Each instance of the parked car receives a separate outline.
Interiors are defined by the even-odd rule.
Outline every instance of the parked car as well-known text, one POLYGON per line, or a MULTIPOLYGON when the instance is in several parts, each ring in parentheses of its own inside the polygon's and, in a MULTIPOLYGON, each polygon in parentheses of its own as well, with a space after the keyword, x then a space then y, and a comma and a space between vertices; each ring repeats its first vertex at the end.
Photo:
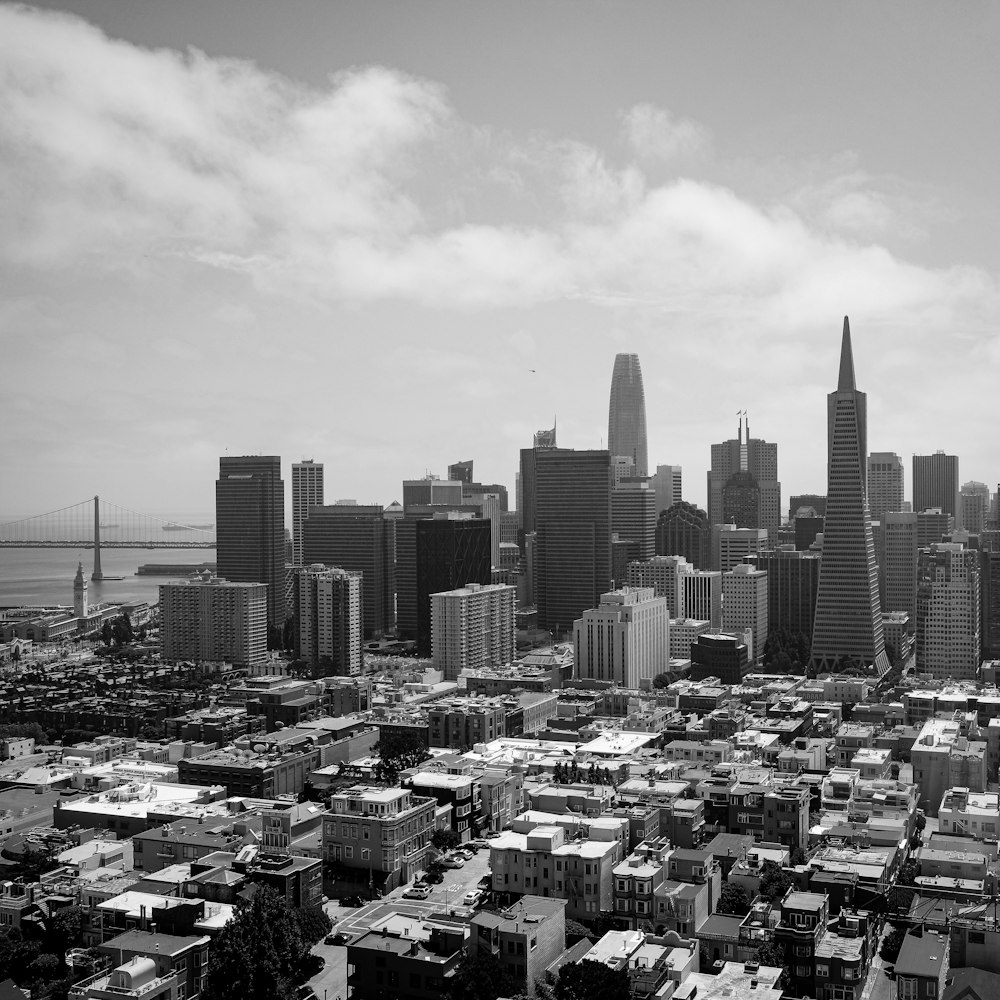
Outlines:
POLYGON ((470 861, 473 860, 474 856, 473 852, 462 849, 455 851, 452 856, 456 858, 460 858, 466 861, 470 861))
POLYGON ((444 879, 444 874, 440 871, 434 871, 432 872, 428 872, 424 877, 424 882, 432 884, 440 884, 444 879))
POLYGON ((482 849, 486 849, 490 847, 488 840, 482 838, 478 838, 469 842, 466 846, 482 849))
POLYGON ((432 889, 428 886, 418 887, 414 886, 406 890, 403 894, 403 898, 421 900, 426 900, 431 894, 432 889))
POLYGON ((325 945, 336 945, 340 946, 347 945, 351 940, 351 936, 343 932, 337 932, 327 936, 324 940, 325 945))
POLYGON ((466 893, 463 899, 463 905, 471 907, 477 906, 483 899, 485 894, 482 889, 474 889, 466 893))
POLYGON ((364 904, 364 900, 358 895, 347 896, 342 897, 339 904, 346 907, 359 907, 364 904))
POLYGON ((444 868, 455 869, 464 867, 465 862, 463 858, 459 857, 450 857, 441 861, 440 863, 444 868))
POLYGON ((488 839, 494 839, 500 836, 499 832, 495 831, 489 831, 484 835, 488 839))

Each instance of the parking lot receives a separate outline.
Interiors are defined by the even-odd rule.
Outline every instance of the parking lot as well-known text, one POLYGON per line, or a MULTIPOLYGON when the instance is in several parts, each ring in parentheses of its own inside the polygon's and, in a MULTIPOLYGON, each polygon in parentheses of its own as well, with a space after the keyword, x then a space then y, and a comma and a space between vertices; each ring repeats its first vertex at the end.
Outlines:
MULTIPOLYGON (((403 899, 403 893, 412 886, 412 882, 394 890, 383 898, 354 908, 341 906, 339 900, 329 901, 324 907, 334 924, 333 933, 342 932, 354 939, 367 932, 372 926, 393 911, 424 918, 439 914, 471 915, 473 911, 462 905, 466 892, 479 887, 480 881, 489 869, 489 848, 483 848, 460 869, 445 869, 442 883, 431 886, 431 893, 426 900, 403 899)), ((324 969, 308 983, 319 1000, 347 1000, 346 946, 327 945, 321 942, 313 950, 325 960, 324 969)))

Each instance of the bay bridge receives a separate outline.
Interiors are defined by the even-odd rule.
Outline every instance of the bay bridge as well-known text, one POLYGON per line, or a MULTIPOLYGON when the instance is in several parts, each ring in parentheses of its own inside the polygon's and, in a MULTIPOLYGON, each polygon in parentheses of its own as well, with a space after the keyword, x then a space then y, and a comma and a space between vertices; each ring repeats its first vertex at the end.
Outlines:
POLYGON ((96 497, 52 511, 0 524, 0 548, 94 548, 94 580, 102 579, 100 556, 102 548, 189 549, 216 548, 215 525, 193 525, 168 520, 133 510, 96 497))

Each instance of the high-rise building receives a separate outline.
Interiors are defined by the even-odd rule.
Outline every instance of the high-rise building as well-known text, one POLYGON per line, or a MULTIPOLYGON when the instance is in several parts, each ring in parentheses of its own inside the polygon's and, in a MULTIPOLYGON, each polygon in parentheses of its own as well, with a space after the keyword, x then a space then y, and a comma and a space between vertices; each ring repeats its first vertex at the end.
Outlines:
POLYGON ((849 324, 845 316, 837 390, 828 395, 828 485, 821 564, 810 663, 818 670, 835 670, 844 657, 873 665, 880 676, 890 667, 884 649, 882 617, 878 588, 878 573, 866 496, 867 415, 867 395, 856 388, 849 324))
POLYGON ((631 562, 627 569, 627 580, 628 586, 637 588, 652 587, 656 596, 666 598, 668 610, 671 619, 682 619, 687 617, 684 596, 684 576, 695 572, 695 568, 682 556, 655 556, 648 560, 631 562))
POLYGON ((917 512, 932 508, 940 508, 942 512, 955 519, 955 527, 961 527, 959 499, 960 482, 959 475, 959 458, 954 455, 948 455, 940 450, 931 455, 913 456, 912 476, 913 508, 917 512))
POLYGON ((474 480, 473 469, 473 459, 461 461, 448 466, 448 479, 451 481, 457 481, 466 484, 472 484, 474 480))
POLYGON ((718 571, 709 571, 697 570, 683 575, 682 580, 684 591, 684 608, 687 619, 710 621, 712 628, 721 628, 722 614, 722 574, 718 571))
POLYGON ((917 575, 916 668, 918 673, 927 673, 938 679, 975 679, 980 662, 981 622, 979 552, 967 549, 961 543, 936 543, 919 552, 917 575))
POLYGON ((267 583, 267 625, 272 630, 280 630, 284 625, 286 615, 285 596, 285 558, 284 487, 279 456, 220 457, 220 472, 216 487, 217 574, 223 579, 237 583, 267 583))
POLYGON ((635 477, 647 477, 648 470, 645 403, 642 376, 638 354, 618 353, 615 358, 610 391, 608 434, 608 451, 613 456, 627 456, 633 460, 635 477))
POLYGON ((741 411, 738 438, 711 445, 711 468, 707 475, 708 503, 707 513, 711 525, 725 523, 723 489, 734 474, 743 471, 748 472, 753 479, 759 492, 758 524, 749 526, 768 528, 776 532, 781 522, 780 484, 777 472, 777 445, 760 439, 750 438, 747 420, 744 437, 743 415, 741 411))
POLYGON ((972 534, 980 534, 987 528, 990 509, 990 489, 985 483, 971 481, 963 484, 960 495, 961 524, 963 529, 972 534))
POLYGON ((532 448, 521 449, 518 479, 518 508, 522 533, 527 534, 535 531, 535 475, 537 456, 540 451, 556 450, 556 429, 554 425, 551 430, 540 430, 534 435, 532 448))
POLYGON ((457 480, 443 480, 432 474, 427 474, 422 479, 403 481, 403 502, 404 513, 409 515, 414 507, 455 507, 463 505, 463 483, 457 480))
POLYGON ((297 615, 298 656, 310 663, 316 676, 356 676, 362 672, 362 644, 361 575, 339 568, 331 568, 316 564, 298 569, 297 615))
POLYGON ((990 660, 1000 659, 1000 552, 983 549, 980 554, 981 606, 982 610, 981 621, 982 658, 990 660))
POLYGON ((611 580, 611 463, 608 451, 556 449, 535 451, 535 595, 539 627, 559 635, 568 632, 584 611, 597 605, 602 594, 609 592, 611 580))
POLYGON ((398 631, 400 638, 416 641, 418 655, 428 657, 432 654, 431 594, 452 590, 471 584, 491 584, 490 523, 480 518, 454 512, 443 512, 428 518, 404 518, 396 522, 397 594, 398 631))
POLYGON ((745 563, 750 555, 765 551, 769 548, 769 531, 765 528, 736 527, 731 524, 713 525, 713 542, 716 550, 714 554, 714 567, 725 573, 741 563, 745 563))
POLYGON ((575 674, 577 678, 611 682, 626 688, 638 688, 641 680, 649 681, 669 667, 669 616, 665 598, 655 596, 653 588, 624 588, 602 594, 598 607, 586 610, 581 618, 574 622, 575 674))
POLYGON ((819 579, 820 553, 813 551, 801 551, 786 545, 774 550, 766 551, 750 557, 750 563, 767 573, 768 589, 768 621, 770 629, 783 629, 793 634, 801 634, 804 638, 804 647, 808 649, 813 631, 815 606, 819 579))
POLYGON ((324 505, 324 467, 322 463, 317 463, 310 459, 292 464, 292 479, 293 551, 292 562, 296 565, 303 565, 303 523, 308 516, 310 508, 324 505))
POLYGON ((682 467, 678 465, 657 465, 655 475, 651 477, 651 485, 656 495, 656 506, 657 518, 665 510, 674 504, 682 501, 682 467))
POLYGON ((825 496, 809 494, 791 496, 789 500, 789 520, 794 519, 801 508, 811 508, 815 514, 820 517, 825 516, 827 498, 825 496))
POLYGON ((694 505, 680 500, 659 514, 656 527, 655 550, 657 555, 681 555, 697 569, 708 569, 711 563, 711 534, 710 523, 705 512, 694 505))
POLYGON ((882 585, 882 606, 886 612, 906 611, 912 624, 916 619, 916 603, 918 546, 918 515, 911 512, 891 512, 884 515, 883 526, 885 555, 880 570, 882 585))
POLYGON ((433 668, 443 671, 445 681, 455 681, 463 670, 507 665, 514 660, 516 653, 516 632, 515 623, 516 587, 500 585, 472 585, 430 595, 433 668))
POLYGON ((954 516, 945 512, 939 507, 925 509, 920 508, 916 514, 917 532, 917 543, 919 548, 925 548, 934 543, 944 541, 957 527, 954 516))
POLYGON ((740 635, 747 631, 751 634, 751 641, 748 654, 751 662, 760 662, 769 627, 768 608, 768 581, 766 572, 751 565, 743 563, 722 574, 722 630, 740 635))
POLYGON ((393 523, 387 520, 381 506, 342 503, 314 508, 303 526, 303 557, 306 564, 321 564, 346 570, 362 577, 360 582, 363 632, 366 638, 375 639, 393 631, 395 624, 394 611, 395 601, 394 556, 390 540, 393 523))
POLYGON ((867 485, 870 516, 872 520, 883 520, 886 513, 903 511, 904 485, 904 469, 902 460, 893 452, 874 452, 867 457, 867 485))
POLYGON ((650 479, 629 478, 621 481, 614 489, 611 496, 612 532, 622 540, 631 540, 638 543, 637 559, 650 559, 655 553, 655 533, 657 520, 655 492, 650 487, 650 479))
POLYGON ((164 584, 159 587, 162 657, 164 661, 222 662, 251 671, 267 660, 268 593, 270 588, 265 584, 253 582, 230 582, 212 576, 207 572, 188 581, 164 584))

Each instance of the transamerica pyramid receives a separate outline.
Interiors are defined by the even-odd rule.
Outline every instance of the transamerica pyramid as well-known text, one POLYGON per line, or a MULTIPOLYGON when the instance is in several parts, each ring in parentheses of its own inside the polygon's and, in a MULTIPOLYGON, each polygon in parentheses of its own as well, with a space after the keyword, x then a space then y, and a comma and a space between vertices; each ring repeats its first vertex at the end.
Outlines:
POLYGON ((876 564, 866 489, 867 423, 867 395, 856 388, 849 322, 845 316, 837 391, 828 394, 828 491, 810 663, 814 671, 835 671, 845 657, 867 665, 874 664, 879 677, 890 668, 885 651, 876 564))

